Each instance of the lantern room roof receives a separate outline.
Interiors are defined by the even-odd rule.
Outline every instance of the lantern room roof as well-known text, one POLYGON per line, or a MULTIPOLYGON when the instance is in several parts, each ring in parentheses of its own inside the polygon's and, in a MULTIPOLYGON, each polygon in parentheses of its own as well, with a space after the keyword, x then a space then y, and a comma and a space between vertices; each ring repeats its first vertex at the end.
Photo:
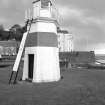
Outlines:
POLYGON ((35 3, 39 1, 44 2, 51 2, 51 0, 34 0, 33 3, 35 3))
POLYGON ((39 1, 41 0, 35 0, 31 3, 35 3, 39 1))

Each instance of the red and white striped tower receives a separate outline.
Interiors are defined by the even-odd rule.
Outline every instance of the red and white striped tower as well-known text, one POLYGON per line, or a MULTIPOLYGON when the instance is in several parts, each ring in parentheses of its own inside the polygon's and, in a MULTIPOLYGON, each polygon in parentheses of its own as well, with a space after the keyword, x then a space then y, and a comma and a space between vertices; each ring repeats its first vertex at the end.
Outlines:
POLYGON ((59 81, 60 79, 60 74, 59 59, 59 55, 57 35, 57 21, 56 19, 52 17, 52 4, 51 0, 35 0, 33 3, 33 22, 32 20, 30 31, 28 36, 27 37, 25 45, 25 53, 24 62, 23 75, 22 80, 31 79, 33 83, 34 82, 48 82, 59 81))

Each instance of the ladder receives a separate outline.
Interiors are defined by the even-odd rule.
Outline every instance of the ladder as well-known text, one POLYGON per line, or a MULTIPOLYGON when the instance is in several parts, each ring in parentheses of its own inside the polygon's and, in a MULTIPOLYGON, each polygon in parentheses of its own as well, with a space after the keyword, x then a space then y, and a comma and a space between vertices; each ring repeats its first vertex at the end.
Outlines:
POLYGON ((29 24, 29 28, 26 33, 23 34, 22 40, 20 44, 19 50, 14 64, 13 69, 10 76, 9 83, 10 85, 13 78, 13 74, 14 76, 13 84, 16 84, 16 80, 18 75, 19 69, 18 70, 21 59, 23 53, 26 40, 27 37, 31 28, 31 25, 33 20, 32 18, 29 24))

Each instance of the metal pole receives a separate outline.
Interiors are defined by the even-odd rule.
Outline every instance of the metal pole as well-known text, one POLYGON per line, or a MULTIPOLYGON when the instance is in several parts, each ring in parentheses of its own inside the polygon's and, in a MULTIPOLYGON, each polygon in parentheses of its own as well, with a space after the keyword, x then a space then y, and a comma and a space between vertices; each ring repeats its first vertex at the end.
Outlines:
POLYGON ((9 85, 11 82, 14 71, 12 71, 9 81, 9 85))

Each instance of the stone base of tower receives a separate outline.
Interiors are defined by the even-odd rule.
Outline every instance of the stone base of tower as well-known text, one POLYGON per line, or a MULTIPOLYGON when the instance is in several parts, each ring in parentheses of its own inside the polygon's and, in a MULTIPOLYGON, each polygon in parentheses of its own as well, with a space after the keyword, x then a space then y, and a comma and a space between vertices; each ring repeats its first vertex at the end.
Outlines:
POLYGON ((59 81, 60 79, 60 72, 59 61, 58 48, 56 47, 26 47, 25 50, 24 65, 23 71, 23 75, 22 80, 31 79, 32 79, 32 82, 38 82, 36 83, 45 82, 50 82, 59 81), (33 61, 30 61, 31 60, 33 61))

